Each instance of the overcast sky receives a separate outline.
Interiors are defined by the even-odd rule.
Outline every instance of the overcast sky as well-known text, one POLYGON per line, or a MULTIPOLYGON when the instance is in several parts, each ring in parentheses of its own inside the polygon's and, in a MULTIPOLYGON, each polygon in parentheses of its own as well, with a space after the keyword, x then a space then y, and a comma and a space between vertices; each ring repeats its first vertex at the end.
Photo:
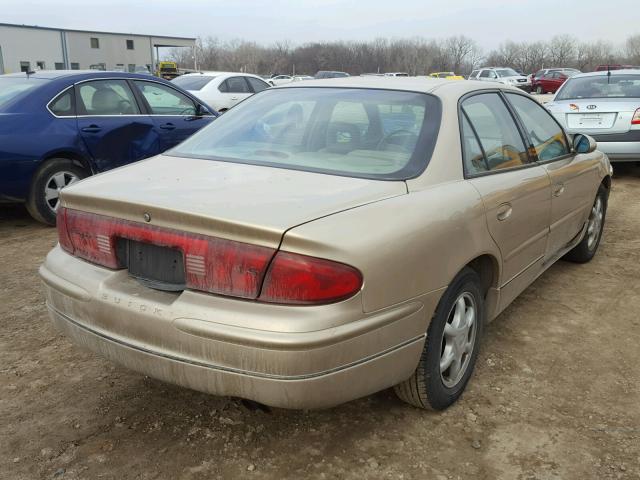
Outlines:
POLYGON ((581 40, 604 39, 620 46, 629 34, 640 33, 640 0, 319 0, 45 0, 1 0, 0 22, 81 29, 194 37, 214 36, 224 40, 239 38, 265 43, 289 39, 294 45, 319 40, 366 40, 378 37, 416 37, 439 38, 460 34, 475 38, 484 49, 492 49, 505 40, 526 41, 547 39, 556 34, 569 33, 581 40))

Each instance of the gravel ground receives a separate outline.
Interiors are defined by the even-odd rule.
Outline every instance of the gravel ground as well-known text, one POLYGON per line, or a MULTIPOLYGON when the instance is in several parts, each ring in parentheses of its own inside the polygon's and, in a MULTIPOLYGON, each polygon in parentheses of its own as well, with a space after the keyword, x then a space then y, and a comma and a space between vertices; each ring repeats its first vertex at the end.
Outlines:
POLYGON ((126 370, 74 346, 52 328, 47 318, 36 270, 55 241, 55 230, 34 223, 20 206, 0 209, 0 431, 0 479, 195 479, 240 478, 269 479, 292 478, 352 479, 373 478, 410 479, 640 479, 640 294, 640 168, 618 166, 603 241, 595 260, 585 266, 559 262, 533 284, 488 328, 476 372, 459 404, 442 413, 424 412, 402 404, 389 390, 326 411, 292 411, 264 408, 235 399, 215 397, 161 383, 126 370))

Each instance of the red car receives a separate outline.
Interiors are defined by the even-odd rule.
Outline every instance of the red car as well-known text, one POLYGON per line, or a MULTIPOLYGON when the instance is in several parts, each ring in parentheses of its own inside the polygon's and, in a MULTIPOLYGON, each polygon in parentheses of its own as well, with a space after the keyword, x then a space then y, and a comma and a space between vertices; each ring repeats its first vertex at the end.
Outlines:
POLYGON ((532 90, 539 94, 550 93, 555 93, 564 82, 570 77, 580 72, 576 70, 550 70, 540 76, 536 74, 532 80, 532 90))

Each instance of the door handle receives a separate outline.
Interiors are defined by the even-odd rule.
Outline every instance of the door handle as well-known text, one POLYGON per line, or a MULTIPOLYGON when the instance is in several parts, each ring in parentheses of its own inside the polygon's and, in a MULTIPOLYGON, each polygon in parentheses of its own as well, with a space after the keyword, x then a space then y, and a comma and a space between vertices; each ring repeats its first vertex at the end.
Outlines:
POLYGON ((511 204, 507 203, 504 203, 499 206, 497 210, 497 219, 500 221, 504 221, 510 217, 512 213, 512 208, 511 204))
POLYGON ((91 133, 96 133, 101 131, 101 127, 98 126, 94 124, 91 125, 87 127, 83 127, 81 130, 82 132, 91 133))
POLYGON ((171 123, 167 123, 159 126, 161 127, 159 128, 166 130, 172 130, 176 128, 177 127, 173 124, 171 123))
POLYGON ((554 185, 553 195, 556 197, 558 197, 563 194, 565 189, 565 185, 561 183, 559 184, 554 185))
POLYGON ((238 100, 238 97, 231 97, 231 100, 238 100))

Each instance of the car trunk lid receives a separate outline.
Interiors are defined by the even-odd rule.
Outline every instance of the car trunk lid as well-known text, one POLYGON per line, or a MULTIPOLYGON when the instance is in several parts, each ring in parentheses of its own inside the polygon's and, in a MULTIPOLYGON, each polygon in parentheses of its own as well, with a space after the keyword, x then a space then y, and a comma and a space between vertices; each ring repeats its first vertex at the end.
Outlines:
POLYGON ((630 102, 628 98, 623 101, 619 99, 586 99, 582 100, 569 100, 559 103, 555 102, 548 106, 553 110, 555 115, 566 125, 569 131, 573 133, 580 132, 589 134, 616 133, 625 133, 630 130, 632 117, 636 109, 640 107, 640 98, 636 103, 630 102))
POLYGON ((61 197, 63 205, 68 208, 148 224, 274 248, 278 247, 285 231, 295 226, 344 210, 406 193, 406 184, 401 181, 379 181, 269 167, 208 160, 166 156, 162 155, 89 178, 65 190, 61 197))

